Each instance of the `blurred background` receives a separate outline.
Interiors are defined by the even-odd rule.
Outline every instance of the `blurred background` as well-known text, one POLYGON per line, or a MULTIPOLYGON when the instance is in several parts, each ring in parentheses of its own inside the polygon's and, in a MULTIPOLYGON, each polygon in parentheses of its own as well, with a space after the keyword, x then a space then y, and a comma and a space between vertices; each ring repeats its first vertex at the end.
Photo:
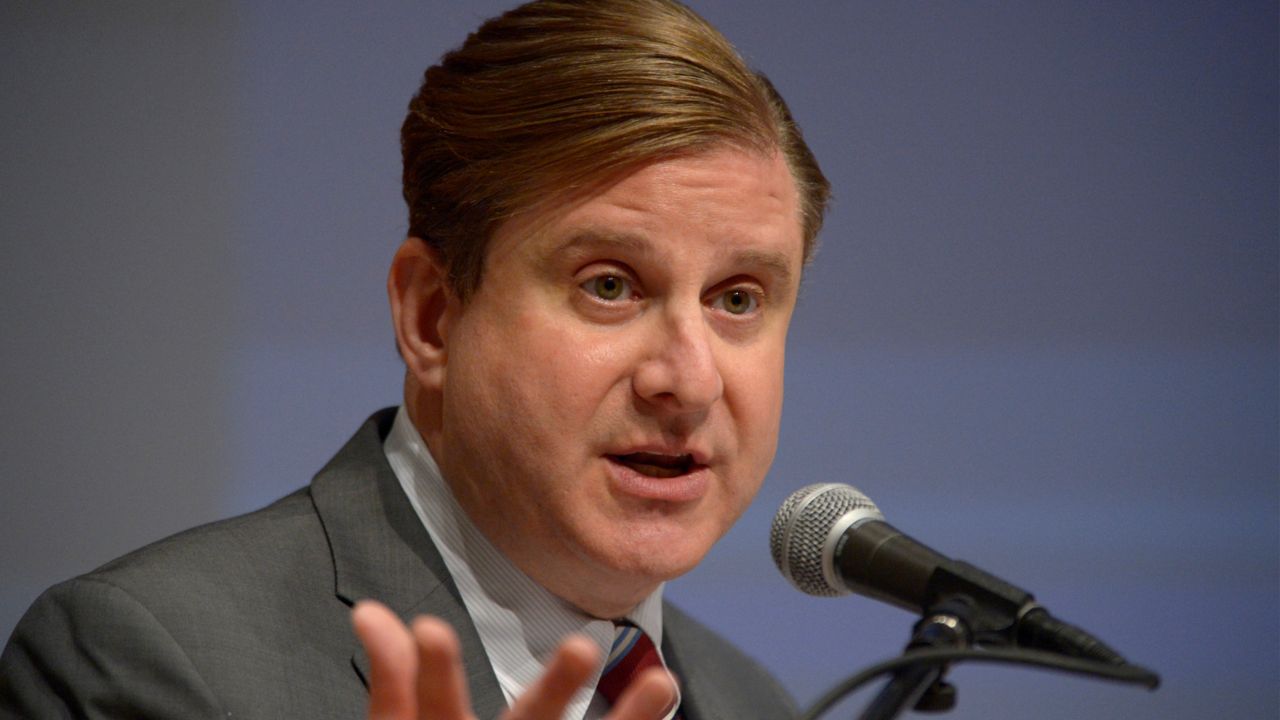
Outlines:
MULTIPOLYGON (((1260 718, 1280 715, 1280 498, 1278 494, 1278 306, 1277 5, 1273 2, 783 3, 707 0, 695 3, 786 96, 836 190, 817 261, 808 272, 789 345, 786 413, 779 454, 759 500, 699 570, 669 585, 670 596, 765 662, 805 704, 848 673, 901 651, 914 617, 866 599, 811 599, 790 588, 767 559, 768 523, 783 497, 812 481, 850 482, 867 492, 899 529, 1030 589, 1049 607, 1165 675, 1157 693, 1042 672, 980 665, 955 669, 959 718, 1260 718)), ((253 509, 304 484, 372 410, 398 402, 401 376, 382 290, 388 263, 407 226, 399 191, 398 125, 423 70, 506 2, 0 3, 0 239, 0 449, 0 638, 44 587, 190 525, 253 509)), ((848 718, 870 693, 840 711, 848 718)))

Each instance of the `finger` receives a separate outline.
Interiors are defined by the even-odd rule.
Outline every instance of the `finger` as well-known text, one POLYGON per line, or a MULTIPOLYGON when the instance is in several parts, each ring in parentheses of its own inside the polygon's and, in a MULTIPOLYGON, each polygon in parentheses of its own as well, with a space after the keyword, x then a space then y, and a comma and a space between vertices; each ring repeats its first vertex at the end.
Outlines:
POLYGON ((417 716, 414 683, 417 672, 417 657, 412 636, 397 616, 384 606, 374 601, 362 601, 356 604, 352 612, 353 626, 370 660, 370 691, 369 720, 415 720, 417 716))
POLYGON ((556 720, 562 717, 564 709, 575 693, 583 684, 596 668, 599 661, 599 651, 593 642, 583 636, 569 636, 560 645, 542 677, 521 696, 504 716, 504 720, 556 720))
POLYGON ((435 617, 423 616, 414 620, 412 630, 417 647, 418 664, 417 693, 419 716, 433 720, 464 720, 473 718, 470 707, 469 693, 461 656, 460 644, 452 628, 445 622, 435 617))
POLYGON ((656 667, 647 670, 634 680, 624 692, 605 720, 664 720, 678 698, 674 678, 665 669, 656 667))

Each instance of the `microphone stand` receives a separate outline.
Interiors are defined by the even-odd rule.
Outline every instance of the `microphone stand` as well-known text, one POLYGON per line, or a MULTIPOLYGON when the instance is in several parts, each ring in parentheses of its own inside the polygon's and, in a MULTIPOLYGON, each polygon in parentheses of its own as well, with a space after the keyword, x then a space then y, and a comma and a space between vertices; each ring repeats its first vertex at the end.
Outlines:
MULTIPOLYGON (((956 700, 955 687, 942 679, 948 669, 946 665, 916 663, 899 669, 862 714, 859 720, 893 720, 909 705, 922 712, 946 712, 954 707, 956 700)), ((924 649, 965 648, 970 645, 971 637, 969 616, 972 609, 967 598, 955 597, 940 602, 925 612, 923 618, 914 625, 911 639, 905 651, 924 649)))

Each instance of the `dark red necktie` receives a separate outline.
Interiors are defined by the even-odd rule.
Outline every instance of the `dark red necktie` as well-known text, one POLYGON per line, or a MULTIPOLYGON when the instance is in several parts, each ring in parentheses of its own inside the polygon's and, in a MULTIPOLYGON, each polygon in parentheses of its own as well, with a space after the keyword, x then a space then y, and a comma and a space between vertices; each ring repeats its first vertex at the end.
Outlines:
MULTIPOLYGON (((647 669, 653 667, 663 667, 658 652, 650 638, 639 628, 629 623, 617 623, 616 628, 615 639, 602 676, 597 686, 597 691, 608 700, 610 706, 614 705, 632 681, 647 669)), ((678 710, 671 720, 681 720, 682 716, 678 710)))

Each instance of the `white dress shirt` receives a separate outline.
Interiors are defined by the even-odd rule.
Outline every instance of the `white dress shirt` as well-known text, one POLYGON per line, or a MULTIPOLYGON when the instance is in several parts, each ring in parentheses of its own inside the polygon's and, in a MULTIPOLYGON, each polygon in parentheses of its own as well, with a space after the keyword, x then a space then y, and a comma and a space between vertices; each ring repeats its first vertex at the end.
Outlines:
MULTIPOLYGON (((567 720, 599 720, 607 711, 607 702, 594 691, 615 636, 613 622, 590 617, 540 586, 516 567, 488 541, 457 503, 420 435, 402 406, 384 443, 385 454, 409 500, 438 549, 459 590, 509 705, 541 676, 563 637, 574 632, 590 638, 598 647, 602 662, 588 682, 576 693, 563 716, 567 720)), ((662 640, 662 586, 660 586, 625 617, 646 632, 660 651, 662 640)))

